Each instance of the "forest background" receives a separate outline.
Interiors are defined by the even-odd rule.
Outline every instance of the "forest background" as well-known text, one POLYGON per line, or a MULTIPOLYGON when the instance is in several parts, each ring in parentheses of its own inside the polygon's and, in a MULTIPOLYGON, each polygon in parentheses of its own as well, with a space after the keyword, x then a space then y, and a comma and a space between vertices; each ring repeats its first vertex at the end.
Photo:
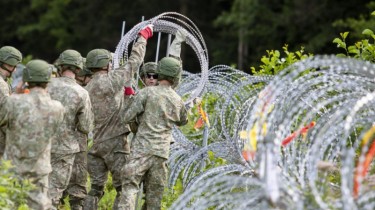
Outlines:
MULTIPOLYGON (((64 49, 76 49, 85 57, 87 52, 95 48, 104 48, 113 52, 121 38, 122 26, 125 20, 125 32, 141 21, 143 16, 146 20, 165 12, 177 12, 187 17, 197 25, 205 40, 209 52, 210 66, 221 64, 229 65, 249 73, 252 66, 259 66, 261 57, 266 54, 267 50, 280 49, 287 44, 289 51, 301 50, 314 54, 336 54, 340 51, 332 41, 342 31, 352 31, 347 41, 358 39, 364 28, 374 29, 375 21, 370 15, 375 9, 375 1, 363 0, 261 0, 207 0, 203 1, 189 0, 172 0, 168 1, 154 0, 126 0, 118 1, 106 0, 2 0, 0 10, 2 17, 0 21, 0 45, 11 45, 16 47, 26 56, 31 56, 53 62, 64 49)), ((182 55, 185 70, 192 72, 200 72, 198 60, 193 51, 188 47, 184 47, 182 55)), ((154 37, 148 46, 145 62, 155 60, 157 38, 154 37)), ((166 38, 163 34, 161 44, 165 43, 166 38)))

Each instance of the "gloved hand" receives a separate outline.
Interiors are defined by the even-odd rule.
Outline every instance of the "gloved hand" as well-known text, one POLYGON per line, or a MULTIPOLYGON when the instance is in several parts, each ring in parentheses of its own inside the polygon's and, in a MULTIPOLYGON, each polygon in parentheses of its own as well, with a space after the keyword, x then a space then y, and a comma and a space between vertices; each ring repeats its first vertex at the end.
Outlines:
POLYGON ((135 94, 135 92, 132 87, 124 87, 124 96, 136 95, 135 94))
POLYGON ((181 29, 179 29, 176 33, 174 41, 181 43, 186 41, 187 33, 185 30, 181 29))
POLYGON ((147 39, 152 37, 153 35, 153 29, 154 25, 152 24, 148 24, 148 25, 144 27, 144 28, 139 31, 139 35, 140 35, 146 39, 147 41, 147 39))
POLYGON ((169 53, 170 55, 175 57, 180 58, 181 50, 181 43, 186 41, 187 32, 184 30, 179 29, 176 33, 176 37, 175 38, 171 44, 169 49, 169 53))

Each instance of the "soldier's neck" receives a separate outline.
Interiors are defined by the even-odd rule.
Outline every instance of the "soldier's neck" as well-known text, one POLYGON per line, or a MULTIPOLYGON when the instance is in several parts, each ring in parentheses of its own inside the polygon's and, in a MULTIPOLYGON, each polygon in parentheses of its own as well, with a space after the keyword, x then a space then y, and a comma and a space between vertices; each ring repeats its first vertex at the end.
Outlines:
POLYGON ((30 88, 30 92, 34 92, 47 93, 47 90, 45 88, 39 87, 32 87, 34 88, 30 88))

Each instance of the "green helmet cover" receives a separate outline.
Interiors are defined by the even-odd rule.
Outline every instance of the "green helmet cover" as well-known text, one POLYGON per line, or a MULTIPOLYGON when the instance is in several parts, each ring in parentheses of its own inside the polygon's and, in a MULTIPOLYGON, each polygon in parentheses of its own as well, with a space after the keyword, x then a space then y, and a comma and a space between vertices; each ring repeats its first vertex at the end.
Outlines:
POLYGON ((49 64, 45 61, 36 59, 37 60, 32 60, 27 63, 26 66, 23 71, 23 81, 26 82, 49 82, 50 80, 53 69, 53 66, 49 64))
POLYGON ((70 65, 80 69, 83 69, 83 62, 81 54, 78 51, 69 49, 64 51, 60 54, 60 55, 58 59, 58 63, 56 63, 60 66, 65 65, 70 65))
POLYGON ((180 76, 182 70, 182 66, 180 61, 174 58, 170 57, 163 57, 158 63, 156 74, 157 72, 157 74, 175 78, 181 77, 180 76))
POLYGON ((77 76, 81 77, 84 76, 89 76, 93 75, 93 72, 89 70, 86 66, 86 58, 83 58, 83 69, 82 69, 78 72, 77 76))
POLYGON ((157 69, 157 65, 158 66, 156 62, 148 62, 144 64, 141 69, 140 74, 141 77, 145 76, 145 74, 150 73, 156 73, 157 69))
POLYGON ((15 66, 20 63, 22 59, 22 55, 20 51, 17 49, 11 46, 4 46, 0 48, 0 62, 2 62, 12 66, 15 66))
POLYGON ((102 68, 107 66, 112 59, 111 53, 108 50, 104 49, 94 49, 89 52, 86 57, 86 67, 90 69, 93 68, 102 68))

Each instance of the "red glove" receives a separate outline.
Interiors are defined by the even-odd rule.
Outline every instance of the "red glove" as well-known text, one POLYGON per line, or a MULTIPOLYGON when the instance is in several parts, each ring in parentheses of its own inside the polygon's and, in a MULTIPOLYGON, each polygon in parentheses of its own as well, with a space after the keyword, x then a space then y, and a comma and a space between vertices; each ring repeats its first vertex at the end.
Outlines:
POLYGON ((139 35, 140 35, 146 39, 147 41, 147 39, 152 37, 153 33, 153 26, 152 24, 148 24, 148 25, 143 28, 143 29, 139 31, 139 35))
POLYGON ((135 92, 132 87, 124 87, 124 96, 135 95, 135 92))

